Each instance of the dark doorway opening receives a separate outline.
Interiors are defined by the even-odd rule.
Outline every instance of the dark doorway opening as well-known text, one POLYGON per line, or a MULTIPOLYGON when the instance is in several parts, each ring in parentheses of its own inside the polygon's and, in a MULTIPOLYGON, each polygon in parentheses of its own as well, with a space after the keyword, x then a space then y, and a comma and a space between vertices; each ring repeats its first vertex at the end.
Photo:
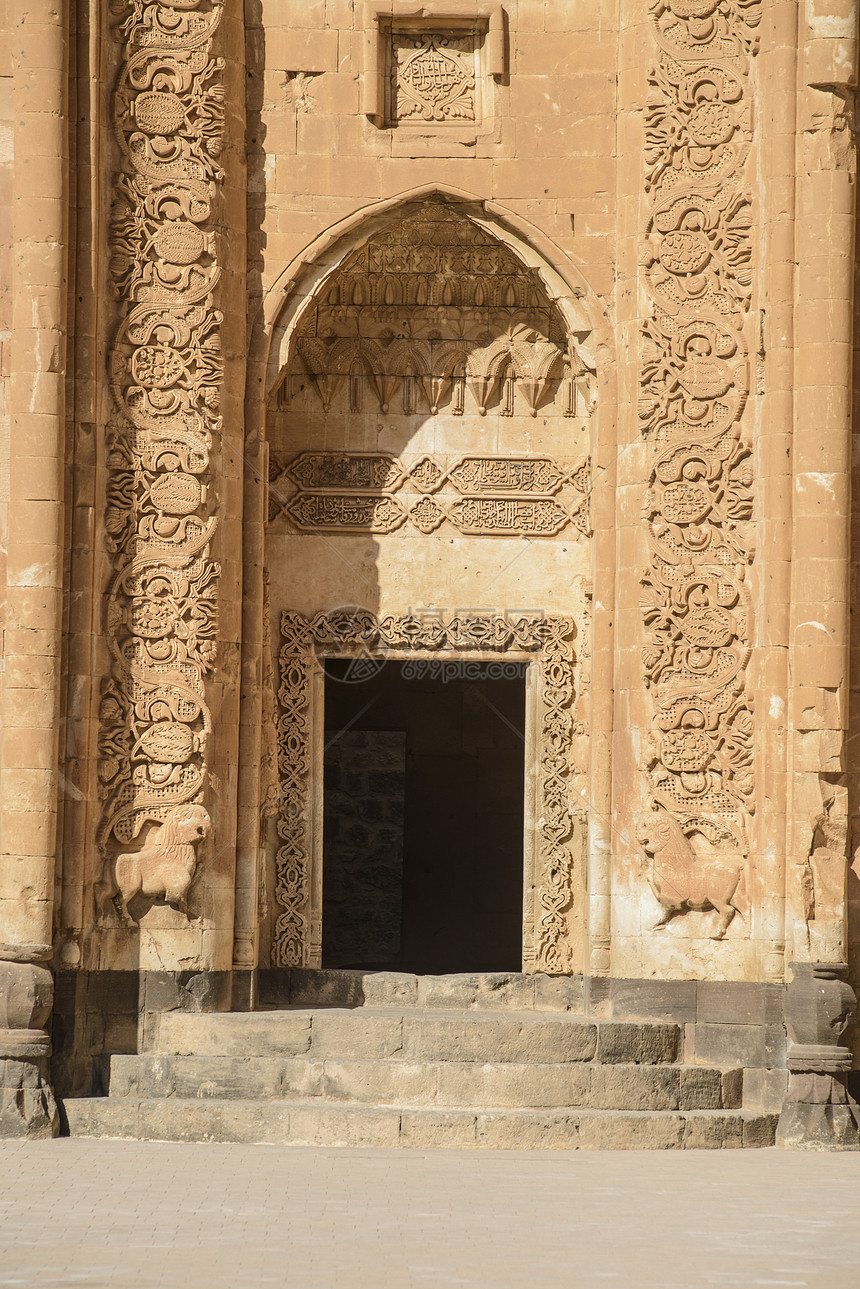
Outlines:
POLYGON ((326 662, 322 958, 324 966, 434 973, 522 970, 525 663, 418 660, 374 662, 337 659, 326 662))

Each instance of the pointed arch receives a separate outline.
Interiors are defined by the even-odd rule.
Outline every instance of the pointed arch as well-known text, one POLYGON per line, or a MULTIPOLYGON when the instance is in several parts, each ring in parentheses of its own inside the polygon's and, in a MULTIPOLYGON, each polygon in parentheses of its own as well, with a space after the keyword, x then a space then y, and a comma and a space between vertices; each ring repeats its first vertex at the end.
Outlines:
POLYGON ((269 397, 287 365, 297 324, 313 299, 325 298, 326 286, 349 255, 400 218, 430 202, 445 202, 505 246, 526 270, 537 274, 548 300, 558 309, 569 337, 574 341, 592 369, 596 371, 596 349, 609 335, 602 306, 577 268, 552 240, 533 225, 497 203, 440 183, 422 186, 360 208, 319 235, 284 269, 263 298, 263 324, 268 340, 264 396, 269 397))

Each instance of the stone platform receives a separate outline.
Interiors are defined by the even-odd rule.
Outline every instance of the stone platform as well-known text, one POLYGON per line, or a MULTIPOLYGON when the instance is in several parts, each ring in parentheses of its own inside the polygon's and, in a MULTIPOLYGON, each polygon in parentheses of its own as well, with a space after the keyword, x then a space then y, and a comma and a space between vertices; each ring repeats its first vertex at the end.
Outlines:
POLYGON ((537 1000, 528 977, 421 978, 381 974, 324 973, 321 978, 291 983, 294 1002, 283 1008, 240 1013, 164 1013, 152 1028, 145 1052, 107 1057, 106 1097, 66 1099, 65 1114, 71 1136, 178 1141, 235 1141, 326 1145, 554 1149, 731 1147, 772 1145, 777 1115, 744 1105, 744 1070, 684 1062, 684 1026, 674 1023, 603 1020, 566 1011, 563 986, 537 1000))

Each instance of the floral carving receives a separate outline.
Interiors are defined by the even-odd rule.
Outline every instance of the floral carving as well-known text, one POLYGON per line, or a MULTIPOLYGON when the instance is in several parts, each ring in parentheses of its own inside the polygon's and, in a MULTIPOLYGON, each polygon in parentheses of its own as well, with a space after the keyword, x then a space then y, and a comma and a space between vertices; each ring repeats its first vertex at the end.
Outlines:
MULTIPOLYGON (((648 769, 653 809, 659 809, 662 831, 671 837, 674 868, 684 861, 691 891, 698 858, 696 838, 718 831, 722 837, 720 866, 737 879, 746 845, 745 822, 753 810, 752 701, 745 688, 751 634, 748 571, 754 552, 752 528, 753 484, 751 449, 741 423, 749 388, 748 338, 752 280, 752 183, 747 171, 753 140, 748 68, 756 50, 761 0, 651 0, 657 55, 650 73, 646 129, 646 187, 652 203, 642 258, 653 309, 643 325, 639 415, 652 449, 650 484, 644 506, 651 560, 643 578, 644 672, 654 703, 654 735, 648 769)), ((731 916, 730 894, 698 905, 685 895, 668 915, 690 907, 720 907, 722 935, 731 916)))
POLYGON ((391 34, 391 96, 393 121, 399 123, 428 122, 441 123, 474 122, 477 118, 476 96, 477 72, 476 63, 477 35, 473 32, 466 33, 401 31, 394 29, 391 34))
POLYGON ((275 880, 276 917, 272 956, 273 966, 318 965, 321 936, 318 911, 311 908, 311 774, 312 684, 318 658, 343 655, 373 662, 390 654, 497 654, 513 651, 536 655, 541 667, 537 780, 534 912, 526 928, 525 960, 532 970, 560 973, 571 970, 570 916, 577 886, 572 839, 577 818, 571 807, 576 769, 570 758, 574 724, 576 622, 568 617, 477 615, 392 615, 382 618, 364 609, 340 609, 310 617, 288 611, 281 616, 278 750, 281 783, 275 880))
MULTIPOLYGON (((121 1, 114 6, 117 38, 123 42, 121 66, 112 102, 112 119, 122 163, 114 182, 110 267, 119 298, 120 318, 109 357, 114 411, 108 430, 106 538, 115 571, 107 593, 107 624, 113 663, 100 705, 100 784, 105 806, 98 839, 119 877, 146 852, 127 849, 146 825, 158 825, 161 840, 177 818, 204 820, 184 838, 183 869, 193 874, 197 842, 208 834, 208 816, 202 805, 211 722, 203 684, 215 661, 217 565, 209 555, 216 522, 210 498, 211 452, 220 432, 221 316, 213 302, 220 272, 215 217, 222 171, 219 162, 223 125, 223 61, 212 54, 223 0, 190 0, 179 9, 121 1)), ((166 898, 182 907, 186 883, 165 882, 166 898)))

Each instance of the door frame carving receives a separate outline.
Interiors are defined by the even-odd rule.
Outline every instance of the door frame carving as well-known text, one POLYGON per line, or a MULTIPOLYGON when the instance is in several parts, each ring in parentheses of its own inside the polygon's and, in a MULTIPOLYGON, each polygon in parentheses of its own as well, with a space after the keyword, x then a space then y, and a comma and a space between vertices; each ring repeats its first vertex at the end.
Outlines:
POLYGON ((288 611, 282 612, 278 694, 278 747, 279 791, 274 892, 276 907, 271 958, 273 967, 320 967, 322 942, 322 797, 324 738, 324 665, 326 659, 487 661, 495 657, 528 664, 526 681, 523 971, 565 975, 584 969, 586 924, 587 811, 574 805, 583 775, 572 755, 577 657, 573 644, 579 630, 573 616, 530 613, 480 614, 430 612, 380 617, 367 609, 341 608, 309 615, 288 611))

